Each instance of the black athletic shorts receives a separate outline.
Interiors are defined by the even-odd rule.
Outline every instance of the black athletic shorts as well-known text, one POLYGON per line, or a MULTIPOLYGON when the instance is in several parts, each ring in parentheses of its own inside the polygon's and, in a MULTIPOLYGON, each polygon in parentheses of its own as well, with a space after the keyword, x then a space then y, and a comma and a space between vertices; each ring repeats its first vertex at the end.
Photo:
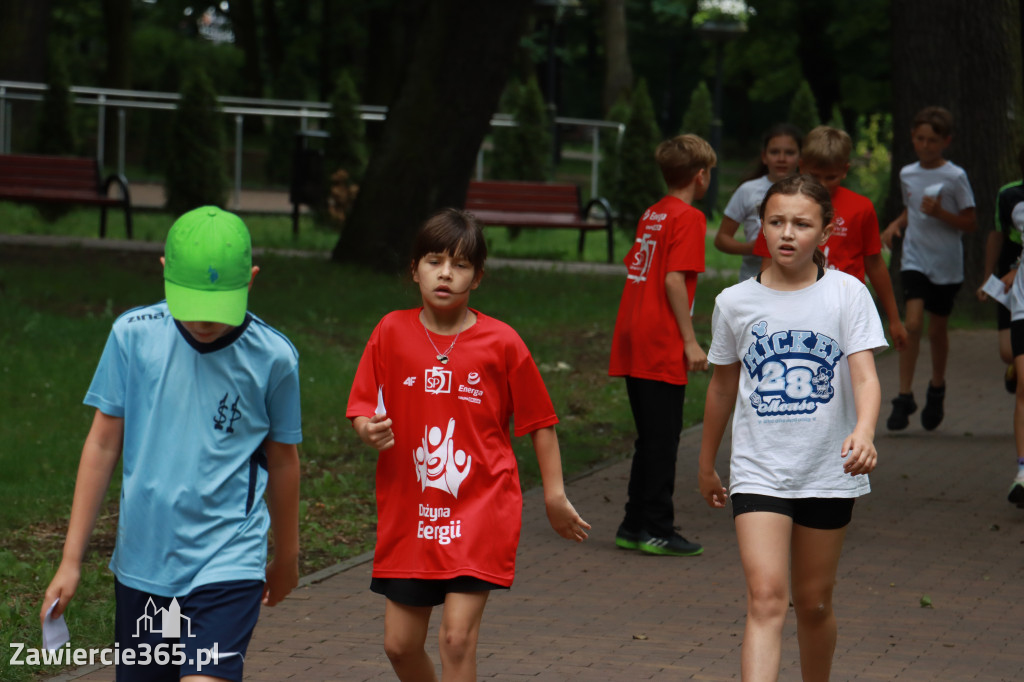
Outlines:
POLYGON ((905 300, 918 299, 923 299, 925 311, 941 317, 947 317, 951 314, 956 296, 963 282, 951 284, 934 284, 926 275, 917 271, 905 270, 900 272, 905 300))
POLYGON ((471 592, 504 589, 510 589, 475 577, 460 576, 455 578, 438 580, 430 579, 371 578, 370 590, 385 596, 392 601, 414 607, 435 606, 443 604, 448 593, 453 592, 471 592))
POLYGON ((736 493, 731 496, 734 520, 739 515, 750 512, 769 512, 790 516, 795 524, 814 529, 833 530, 843 528, 851 522, 855 498, 781 498, 757 494, 736 493))
POLYGON ((1012 353, 1014 357, 1024 354, 1024 320, 1012 321, 1010 327, 1012 353))

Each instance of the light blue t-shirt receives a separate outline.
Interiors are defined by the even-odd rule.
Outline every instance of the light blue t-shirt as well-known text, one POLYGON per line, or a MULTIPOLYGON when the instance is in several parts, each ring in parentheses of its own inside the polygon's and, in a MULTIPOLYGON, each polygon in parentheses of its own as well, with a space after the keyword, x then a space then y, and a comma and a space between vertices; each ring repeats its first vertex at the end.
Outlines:
POLYGON ((183 596, 202 584, 232 580, 264 580, 269 514, 263 498, 267 483, 265 440, 291 444, 301 442, 298 354, 287 338, 253 315, 226 336, 210 344, 198 344, 171 316, 164 302, 126 312, 116 320, 84 402, 107 415, 124 418, 123 473, 117 540, 110 567, 120 582, 129 587, 161 596, 183 596))

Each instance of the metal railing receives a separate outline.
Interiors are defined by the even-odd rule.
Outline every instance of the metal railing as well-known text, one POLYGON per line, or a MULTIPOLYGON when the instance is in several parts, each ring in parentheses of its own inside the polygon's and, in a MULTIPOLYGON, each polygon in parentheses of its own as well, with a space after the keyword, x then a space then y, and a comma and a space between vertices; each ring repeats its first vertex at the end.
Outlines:
MULTIPOLYGON (((75 105, 95 107, 97 111, 96 156, 101 167, 105 167, 106 129, 106 110, 111 107, 117 111, 117 172, 124 175, 126 158, 127 110, 153 110, 174 111, 181 95, 173 93, 72 86, 70 90, 75 105)), ((331 114, 329 103, 310 101, 262 99, 227 96, 219 96, 218 102, 222 115, 233 116, 235 125, 234 154, 233 205, 238 208, 241 188, 244 119, 248 116, 279 118, 299 118, 301 131, 309 131, 311 122, 329 118, 331 114)), ((48 86, 40 83, 0 80, 0 153, 11 154, 13 102, 41 102, 48 86)), ((620 142, 625 125, 615 122, 558 116, 555 121, 558 126, 582 128, 589 131, 592 139, 591 152, 576 155, 591 162, 590 181, 591 196, 598 196, 601 131, 615 131, 620 142)), ((387 115, 387 106, 360 105, 357 110, 364 121, 383 121, 387 115)), ((515 122, 509 115, 497 114, 491 120, 492 127, 515 126, 515 122)), ((477 179, 483 179, 484 153, 482 147, 478 154, 476 168, 477 179)))

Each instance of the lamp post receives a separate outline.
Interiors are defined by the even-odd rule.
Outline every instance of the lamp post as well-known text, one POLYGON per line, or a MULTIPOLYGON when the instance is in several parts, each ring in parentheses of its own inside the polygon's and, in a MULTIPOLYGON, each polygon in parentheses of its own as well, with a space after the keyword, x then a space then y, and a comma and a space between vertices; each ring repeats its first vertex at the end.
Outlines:
MULTIPOLYGON (((721 154, 722 118, 722 84, 724 65, 724 46, 726 42, 738 37, 747 31, 746 18, 755 12, 741 0, 701 0, 698 4, 698 12, 694 18, 694 24, 698 35, 712 42, 715 59, 715 81, 713 99, 713 111, 710 142, 717 155, 721 154)), ((715 210, 719 184, 719 171, 717 166, 712 170, 709 187, 704 201, 706 215, 710 217, 715 210)))

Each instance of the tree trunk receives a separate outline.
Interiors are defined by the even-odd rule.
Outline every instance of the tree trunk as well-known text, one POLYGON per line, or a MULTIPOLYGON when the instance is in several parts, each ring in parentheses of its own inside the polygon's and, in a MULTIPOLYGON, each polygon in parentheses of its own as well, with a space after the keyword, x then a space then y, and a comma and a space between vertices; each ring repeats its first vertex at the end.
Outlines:
POLYGON ((6 0, 0 3, 0 79, 36 82, 43 82, 46 76, 45 67, 47 60, 47 37, 49 33, 52 0, 6 0))
MULTIPOLYGON (((1024 113, 1022 106, 1022 71, 1020 10, 1018 0, 989 0, 982 11, 978 5, 954 0, 899 0, 891 3, 892 24, 893 146, 889 199, 881 222, 883 227, 903 210, 898 173, 901 167, 916 160, 909 135, 911 121, 916 112, 927 105, 945 106, 954 116, 953 141, 945 157, 965 169, 975 195, 978 231, 964 235, 965 279, 960 298, 972 297, 983 275, 984 243, 994 223, 996 193, 1002 184, 1021 175, 1016 163, 1017 151, 1022 140, 1020 120, 1024 113)), ((898 277, 900 251, 895 248, 890 267, 894 277, 898 277)))
POLYGON ((262 53, 259 36, 257 15, 254 0, 234 0, 230 5, 230 17, 236 38, 236 43, 243 53, 244 59, 241 71, 242 79, 240 96, 261 98, 264 94, 264 83, 262 63, 262 53))
MULTIPOLYGON (((127 89, 131 88, 131 0, 103 0, 102 4, 106 45, 106 62, 102 85, 108 88, 127 89)), ((104 156, 108 167, 113 167, 118 151, 118 111, 112 107, 107 107, 105 111, 105 126, 106 134, 104 148, 104 156)))
POLYGON ((444 206, 462 206, 474 163, 513 60, 531 0, 508 0, 496 4, 477 0, 433 0, 425 5, 416 42, 402 85, 385 122, 350 217, 332 255, 335 260, 369 265, 375 269, 397 271, 407 267, 406 257, 416 230, 427 216, 444 206))
POLYGON ((604 24, 605 32, 606 71, 603 99, 603 110, 606 114, 621 97, 629 97, 634 85, 634 76, 628 50, 628 36, 625 5, 627 0, 605 0, 604 24))

